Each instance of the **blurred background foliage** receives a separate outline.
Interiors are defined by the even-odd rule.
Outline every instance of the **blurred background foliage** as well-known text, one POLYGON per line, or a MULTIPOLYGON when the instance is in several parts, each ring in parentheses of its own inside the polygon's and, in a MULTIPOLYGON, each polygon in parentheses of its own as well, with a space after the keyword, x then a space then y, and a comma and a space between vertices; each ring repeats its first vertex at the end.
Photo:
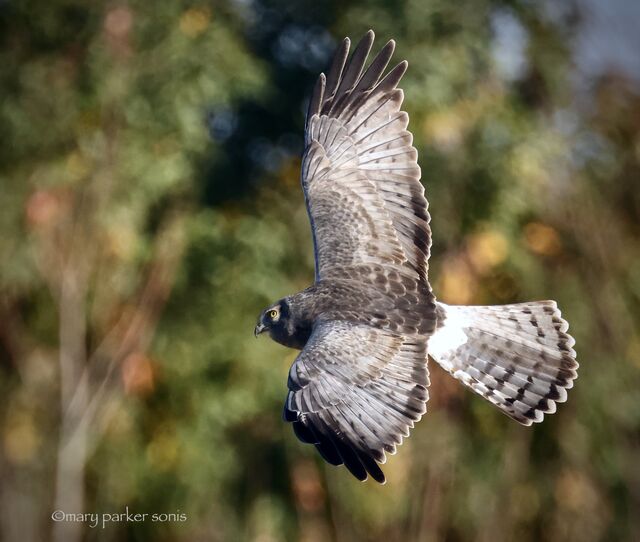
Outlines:
POLYGON ((408 0, 286 1, 278 0, 141 1, 7 0, 0 2, 0 396, 1 537, 8 541, 69 540, 439 541, 640 540, 640 86, 638 5, 630 1, 408 0), (411 66, 402 84, 431 209, 434 238, 431 276, 437 296, 449 303, 486 304, 557 298, 577 342, 580 376, 567 404, 538 427, 519 427, 433 366, 429 412, 387 467, 388 485, 359 484, 343 470, 323 465, 312 448, 299 443, 280 418, 288 368, 296 353, 251 335, 258 312, 271 301, 307 286, 313 278, 312 246, 298 178, 306 97, 341 37, 358 39, 371 26, 378 35, 377 48, 389 38, 398 40, 396 59, 407 58, 411 66), (113 523, 105 528, 51 521, 51 511, 118 513, 127 506, 134 512, 186 514, 186 520, 113 523))

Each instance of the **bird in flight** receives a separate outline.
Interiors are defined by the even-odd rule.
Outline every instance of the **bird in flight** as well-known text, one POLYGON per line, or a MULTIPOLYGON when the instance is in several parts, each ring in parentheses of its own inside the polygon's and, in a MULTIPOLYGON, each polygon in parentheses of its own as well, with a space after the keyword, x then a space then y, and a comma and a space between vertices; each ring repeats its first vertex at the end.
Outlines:
POLYGON ((267 332, 274 341, 301 351, 290 368, 284 417, 300 440, 314 445, 325 460, 333 465, 343 465, 357 478, 386 482, 380 467, 426 411, 429 381, 427 362, 429 356, 454 377, 523 426, 542 421, 544 414, 556 412, 556 403, 564 402, 577 374, 573 337, 567 334, 568 327, 554 300, 495 306, 453 306, 436 301, 427 277, 431 242, 430 219, 406 112, 402 111, 403 91, 397 87, 408 66, 403 60, 384 75, 395 48, 394 40, 387 43, 365 69, 375 36, 369 30, 349 58, 350 40, 346 37, 338 48, 327 75, 321 73, 311 96, 305 126, 305 147, 301 171, 301 182, 312 231, 315 260, 315 284, 274 303, 260 314, 254 335, 267 332))

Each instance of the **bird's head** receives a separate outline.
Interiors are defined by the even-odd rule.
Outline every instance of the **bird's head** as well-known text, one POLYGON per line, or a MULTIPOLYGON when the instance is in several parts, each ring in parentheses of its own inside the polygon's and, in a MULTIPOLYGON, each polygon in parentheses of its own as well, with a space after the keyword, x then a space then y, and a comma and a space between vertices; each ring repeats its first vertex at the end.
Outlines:
POLYGON ((285 300, 281 300, 262 311, 258 319, 258 321, 254 331, 256 337, 262 333, 267 331, 274 340, 278 340, 275 338, 285 332, 287 325, 287 320, 289 315, 288 306, 285 300))
POLYGON ((293 348, 302 349, 306 343, 311 333, 311 328, 312 322, 303 316, 301 316, 299 303, 295 302, 296 296, 290 296, 276 302, 261 312, 254 333, 256 337, 266 331, 269 335, 271 339, 285 346, 293 348))

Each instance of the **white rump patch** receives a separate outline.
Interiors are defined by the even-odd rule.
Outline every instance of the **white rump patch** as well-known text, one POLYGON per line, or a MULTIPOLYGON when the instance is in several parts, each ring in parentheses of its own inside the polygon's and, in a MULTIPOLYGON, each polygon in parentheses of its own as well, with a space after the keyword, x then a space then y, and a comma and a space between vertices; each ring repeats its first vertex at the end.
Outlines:
POLYGON ((445 369, 451 369, 445 365, 451 365, 445 362, 447 358, 446 354, 456 350, 467 342, 468 338, 463 329, 468 323, 464 315, 457 311, 455 307, 445 305, 440 302, 440 306, 445 309, 446 316, 443 327, 441 327, 428 339, 428 352, 434 359, 438 359, 443 365, 445 369))

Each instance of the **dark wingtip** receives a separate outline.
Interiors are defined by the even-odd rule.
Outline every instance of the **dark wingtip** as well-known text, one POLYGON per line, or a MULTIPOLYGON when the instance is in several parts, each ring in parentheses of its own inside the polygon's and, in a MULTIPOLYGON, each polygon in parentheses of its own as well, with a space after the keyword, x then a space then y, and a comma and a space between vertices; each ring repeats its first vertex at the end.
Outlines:
POLYGON ((368 469, 368 471, 372 478, 378 483, 382 485, 386 485, 386 478, 382 470, 376 465, 376 469, 368 469))
POLYGON ((326 86, 325 91, 328 98, 332 96, 336 90, 340 80, 346 61, 350 47, 351 42, 349 38, 345 37, 335 52, 331 66, 326 77, 326 86))
POLYGON ((307 114, 307 123, 314 114, 318 114, 322 105, 324 97, 324 93, 326 86, 326 77, 324 73, 321 73, 317 80, 312 93, 309 104, 307 114))
POLYGON ((341 42, 339 47, 338 48, 337 52, 341 53, 340 54, 345 56, 345 60, 348 55, 348 53, 351 48, 351 40, 349 37, 345 37, 341 42))
POLYGON ((361 481, 365 481, 368 477, 368 472, 361 460, 357 452, 353 449, 349 443, 342 441, 340 437, 338 437, 333 439, 333 443, 341 457, 344 465, 354 477, 361 481))
POLYGON ((396 88, 396 87, 406 72, 408 67, 408 62, 405 60, 403 60, 394 67, 384 78, 379 84, 377 88, 378 89, 385 92, 388 92, 396 88))
POLYGON ((356 452, 359 459, 365 468, 368 474, 377 482, 381 484, 385 484, 386 480, 385 476, 383 472, 373 456, 365 451, 357 450, 356 452))

